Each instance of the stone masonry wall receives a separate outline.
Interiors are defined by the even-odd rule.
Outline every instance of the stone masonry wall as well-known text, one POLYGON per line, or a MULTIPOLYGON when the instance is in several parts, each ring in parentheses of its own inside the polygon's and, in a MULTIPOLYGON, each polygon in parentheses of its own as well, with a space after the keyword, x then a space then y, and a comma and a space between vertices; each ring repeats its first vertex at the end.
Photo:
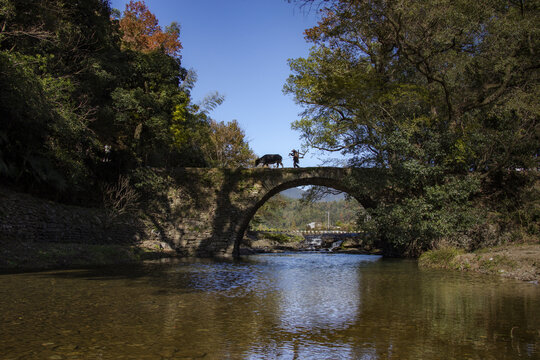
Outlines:
POLYGON ((145 236, 145 228, 139 220, 127 217, 111 220, 110 216, 101 209, 85 208, 60 204, 50 201, 35 198, 29 195, 14 192, 0 187, 0 241, 43 242, 101 244, 124 244, 135 243, 145 236))
MULTIPOLYGON (((140 209, 137 215, 112 219, 104 210, 63 205, 0 188, 0 241, 52 242, 63 243, 107 244, 114 243, 134 244, 146 240, 158 240, 167 243, 183 256, 206 256, 228 257, 234 255, 251 218, 259 207, 270 197, 287 188, 311 184, 329 186, 351 193, 345 177, 351 174, 350 169, 334 168, 274 169, 263 168, 253 169, 207 169, 181 168, 167 174, 170 184, 164 194, 158 194, 149 210, 140 209)), ((371 169, 357 173, 369 184, 367 179, 381 177, 377 174, 371 175, 371 169)), ((362 193, 353 194, 360 202, 362 195, 373 191, 373 187, 367 184, 362 193)))
POLYGON ((372 169, 356 170, 336 168, 271 169, 267 168, 245 169, 204 169, 182 168, 169 174, 174 178, 175 185, 169 190, 168 197, 170 206, 164 223, 165 237, 178 251, 187 255, 228 257, 236 253, 240 242, 255 211, 270 197, 287 188, 305 185, 316 185, 327 186, 348 192, 354 196, 366 206, 370 205, 371 200, 368 195, 372 194, 374 188, 370 180, 379 179, 381 174, 373 174, 372 169), (351 176, 360 177, 366 186, 354 194, 348 181, 351 176))

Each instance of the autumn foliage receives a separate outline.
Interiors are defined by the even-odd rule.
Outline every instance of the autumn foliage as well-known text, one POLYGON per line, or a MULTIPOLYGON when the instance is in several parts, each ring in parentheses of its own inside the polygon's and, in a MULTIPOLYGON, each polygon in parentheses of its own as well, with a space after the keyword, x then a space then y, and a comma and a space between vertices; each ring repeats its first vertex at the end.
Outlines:
POLYGON ((131 0, 126 6, 123 16, 119 21, 120 27, 123 33, 122 42, 123 47, 127 49, 144 52, 149 52, 161 49, 167 54, 173 56, 178 56, 182 46, 179 39, 180 31, 180 26, 176 23, 172 23, 164 32, 159 25, 156 16, 149 11, 144 1, 135 1, 131 0))

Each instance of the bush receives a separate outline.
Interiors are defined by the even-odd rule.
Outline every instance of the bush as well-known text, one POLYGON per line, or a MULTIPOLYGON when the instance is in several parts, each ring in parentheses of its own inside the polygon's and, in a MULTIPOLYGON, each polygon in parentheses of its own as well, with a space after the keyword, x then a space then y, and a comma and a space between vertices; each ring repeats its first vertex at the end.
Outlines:
POLYGON ((109 209, 113 215, 120 215, 133 210, 137 207, 137 203, 139 195, 136 191, 130 184, 129 178, 120 175, 116 184, 103 184, 102 189, 104 207, 109 209))
POLYGON ((419 259, 419 265, 426 267, 449 268, 454 268, 453 260, 459 255, 464 253, 463 250, 452 247, 442 248, 443 249, 431 250, 427 251, 422 254, 419 259))
POLYGON ((448 178, 445 183, 441 185, 426 186, 420 194, 405 196, 400 200, 392 203, 382 204, 369 212, 371 219, 368 223, 368 231, 371 231, 380 242, 385 254, 391 256, 398 256, 417 257, 425 251, 435 248, 442 240, 462 237, 480 224, 485 222, 484 212, 475 207, 472 199, 478 193, 480 186, 478 179, 472 176, 448 178))
POLYGON ((304 240, 303 236, 293 234, 283 233, 266 233, 265 232, 264 237, 269 240, 275 241, 280 244, 288 243, 293 242, 299 242, 304 240))

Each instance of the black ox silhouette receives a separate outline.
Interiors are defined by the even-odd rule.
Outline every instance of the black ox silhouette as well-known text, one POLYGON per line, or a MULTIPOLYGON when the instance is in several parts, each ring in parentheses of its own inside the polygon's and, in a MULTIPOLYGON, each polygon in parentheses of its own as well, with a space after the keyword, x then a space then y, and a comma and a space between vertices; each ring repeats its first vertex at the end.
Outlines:
POLYGON ((275 168, 278 168, 280 164, 282 168, 283 167, 282 160, 282 156, 278 154, 267 154, 255 160, 255 167, 262 163, 264 167, 265 165, 267 168, 269 164, 276 164, 275 168))

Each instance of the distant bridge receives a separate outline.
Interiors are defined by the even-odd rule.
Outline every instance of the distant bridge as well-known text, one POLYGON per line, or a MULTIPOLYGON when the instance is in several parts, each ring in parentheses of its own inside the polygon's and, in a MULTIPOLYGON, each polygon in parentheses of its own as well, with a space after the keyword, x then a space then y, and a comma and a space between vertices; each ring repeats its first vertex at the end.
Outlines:
POLYGON ((363 232, 354 232, 339 230, 255 230, 255 232, 260 233, 275 233, 292 234, 313 235, 336 234, 355 236, 363 235, 363 232))
POLYGON ((237 255, 242 240, 252 218, 260 207, 271 197, 284 190, 298 186, 315 185, 329 187, 348 193, 366 208, 374 207, 385 176, 384 170, 368 168, 313 167, 311 168, 296 168, 274 169, 270 168, 232 169, 179 168, 172 173, 177 185, 177 189, 172 189, 168 195, 170 204, 169 215, 174 226, 164 234, 181 254, 199 256, 228 257, 237 255))

